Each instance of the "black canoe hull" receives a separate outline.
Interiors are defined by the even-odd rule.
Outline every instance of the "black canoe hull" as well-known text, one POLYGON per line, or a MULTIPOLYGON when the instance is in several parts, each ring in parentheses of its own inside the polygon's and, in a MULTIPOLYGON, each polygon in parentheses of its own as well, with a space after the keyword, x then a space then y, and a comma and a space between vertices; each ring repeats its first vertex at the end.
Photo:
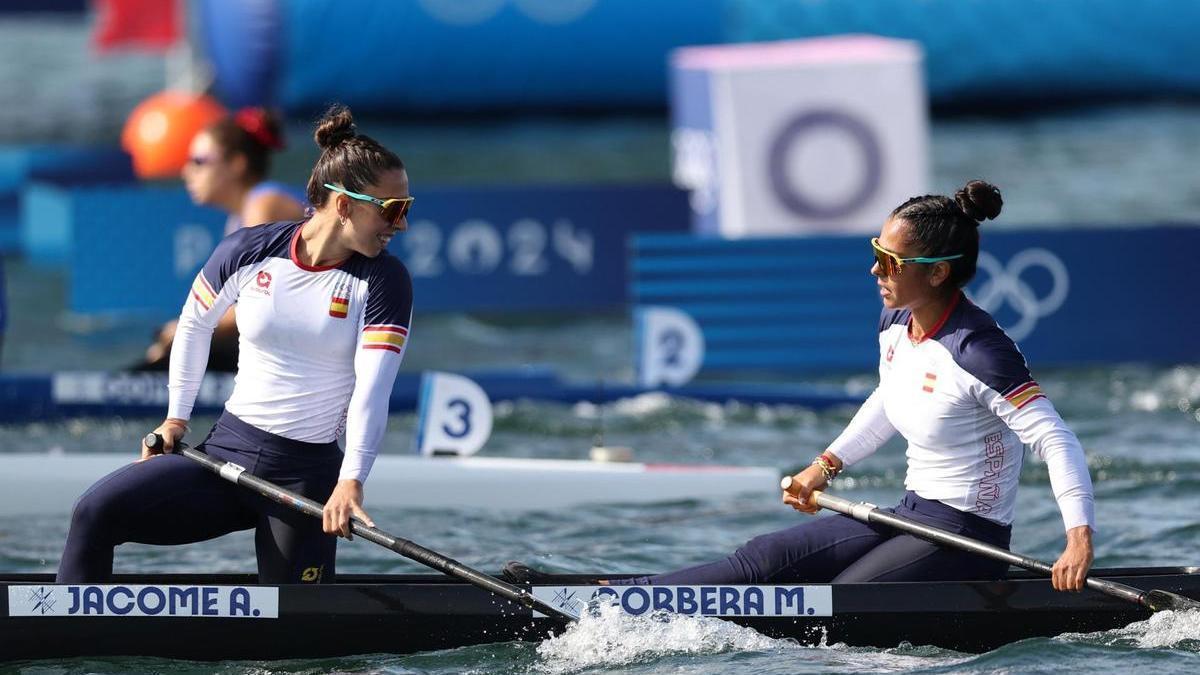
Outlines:
MULTIPOLYGON (((411 653, 508 640, 536 640, 563 629, 560 621, 532 616, 529 610, 468 585, 437 575, 342 575, 337 584, 255 587, 252 575, 132 575, 119 577, 115 583, 128 585, 88 616, 62 615, 73 600, 46 575, 3 575, 0 586, 0 660, 136 655, 204 660, 314 658, 373 653, 411 653), (273 618, 112 615, 111 609, 129 610, 138 585, 247 587, 277 594, 277 615, 273 618), (18 601, 35 592, 56 600, 51 615, 16 616, 18 601)), ((1026 638, 1112 629, 1149 617, 1148 610, 1095 592, 1056 593, 1046 580, 1015 573, 1012 579, 996 582, 969 582, 842 584, 833 586, 831 616, 720 617, 752 628, 771 637, 792 638, 804 643, 844 643, 860 646, 893 647, 903 642, 977 652, 1026 638)), ((1200 600, 1200 568, 1146 568, 1098 571, 1098 575, 1142 589, 1159 589, 1200 600)), ((592 584, 595 577, 572 575, 555 579, 565 586, 592 584)), ((145 597, 148 606, 162 601, 157 589, 145 597)))

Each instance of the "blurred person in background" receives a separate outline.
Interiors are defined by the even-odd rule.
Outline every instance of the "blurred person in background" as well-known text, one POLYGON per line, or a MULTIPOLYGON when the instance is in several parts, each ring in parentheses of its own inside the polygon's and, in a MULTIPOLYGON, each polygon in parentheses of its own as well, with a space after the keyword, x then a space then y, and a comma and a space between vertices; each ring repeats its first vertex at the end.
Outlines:
MULTIPOLYGON (((303 218, 307 208, 304 197, 284 184, 268 180, 271 154, 284 147, 280 119, 263 108, 246 108, 211 125, 192 139, 182 177, 194 203, 217 207, 228 214, 224 234, 228 236, 243 227, 252 227, 265 223, 303 218)), ((234 311, 232 307, 218 324, 209 358, 209 370, 232 371, 237 368, 238 338, 234 311)), ((159 329, 155 342, 147 349, 144 362, 135 366, 134 370, 166 370, 177 324, 172 320, 159 329)))
POLYGON ((169 368, 169 400, 166 418, 155 431, 163 440, 161 449, 142 445, 142 457, 99 480, 76 501, 57 580, 72 583, 103 582, 113 575, 114 547, 125 542, 170 545, 202 541, 235 531, 254 529, 260 582, 271 584, 332 582, 337 534, 350 538, 350 517, 372 523, 363 506, 363 487, 386 430, 391 392, 405 350, 412 311, 412 282, 405 265, 385 250, 392 237, 407 228, 407 212, 412 203, 406 169, 398 156, 371 138, 357 133, 348 107, 333 107, 318 123, 314 138, 322 151, 308 182, 307 197, 315 209, 309 218, 243 228, 223 239, 197 276, 180 315, 169 368), (210 341, 220 319, 235 302, 242 347, 234 389, 214 427, 196 448, 215 458, 243 466, 252 474, 324 504, 323 519, 315 519, 235 485, 174 450, 185 434, 204 373, 210 341), (344 454, 336 440, 345 434, 344 454))
MULTIPOLYGON (((811 493, 823 489, 845 468, 867 458, 898 432, 908 441, 906 492, 899 504, 886 510, 911 520, 1008 549, 1025 445, 1045 460, 1066 533, 1066 546, 1053 566, 1052 587, 1064 591, 1081 591, 1093 560, 1094 494, 1082 446, 1033 379, 1021 351, 987 312, 968 300, 961 289, 976 275, 980 222, 998 217, 1003 203, 999 189, 984 181, 970 181, 952 197, 936 195, 915 196, 894 209, 871 245, 876 259, 871 268, 883 306, 878 334, 880 383, 842 433, 808 467, 790 478, 782 502, 808 515, 820 510, 811 493)), ((600 582, 622 585, 677 585, 986 580, 1003 578, 1009 564, 945 547, 880 524, 866 524, 840 513, 756 537, 723 560, 657 575, 600 582)), ((506 564, 503 576, 514 582, 536 582, 545 574, 516 561, 506 564)))

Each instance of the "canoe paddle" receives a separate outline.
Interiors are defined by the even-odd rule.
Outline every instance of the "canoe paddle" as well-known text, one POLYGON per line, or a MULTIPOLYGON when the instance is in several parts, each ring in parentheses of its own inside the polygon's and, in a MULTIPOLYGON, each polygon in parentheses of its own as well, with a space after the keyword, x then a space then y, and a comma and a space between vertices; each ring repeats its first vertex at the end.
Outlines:
MULTIPOLYGON (((577 621, 579 616, 549 604, 533 596, 526 590, 476 570, 448 557, 408 540, 391 535, 383 531, 352 519, 350 525, 352 533, 409 559, 464 581, 533 610, 568 621, 577 621)), ((215 459, 184 444, 178 444, 174 453, 187 457, 227 480, 304 514, 320 519, 324 508, 321 504, 245 472, 245 468, 231 462, 215 459)), ((158 433, 149 433, 143 441, 149 448, 161 451, 165 440, 158 433)))
MULTIPOLYGON (((846 515, 865 523, 880 523, 944 546, 965 551, 1008 563, 1018 567, 1048 575, 1052 574, 1052 565, 1002 548, 923 524, 883 510, 868 502, 857 502, 818 491, 812 492, 818 506, 846 515)), ((1173 610, 1178 611, 1200 609, 1200 603, 1181 595, 1161 590, 1151 590, 1145 591, 1120 583, 1089 577, 1085 580, 1087 587, 1105 594, 1138 604, 1153 611, 1173 610)), ((791 477, 785 477, 781 482, 781 486, 785 491, 791 485, 791 477)))

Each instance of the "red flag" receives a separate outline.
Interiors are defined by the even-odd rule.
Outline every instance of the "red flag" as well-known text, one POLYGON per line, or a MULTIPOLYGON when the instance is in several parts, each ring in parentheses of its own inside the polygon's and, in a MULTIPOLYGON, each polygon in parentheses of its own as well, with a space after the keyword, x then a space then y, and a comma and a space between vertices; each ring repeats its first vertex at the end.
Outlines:
POLYGON ((175 0, 92 0, 98 15, 96 27, 93 37, 93 46, 97 51, 102 52, 124 49, 136 49, 152 51, 165 51, 181 39, 182 31, 179 3, 175 0))

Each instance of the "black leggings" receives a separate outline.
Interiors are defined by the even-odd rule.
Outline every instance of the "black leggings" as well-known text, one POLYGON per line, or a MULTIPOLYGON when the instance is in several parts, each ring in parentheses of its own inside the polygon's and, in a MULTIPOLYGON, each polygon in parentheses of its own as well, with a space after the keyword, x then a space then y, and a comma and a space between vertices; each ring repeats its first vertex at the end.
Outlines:
MULTIPOLYGON (((986 580, 1003 578, 1008 564, 985 559, 977 555, 946 548, 878 524, 865 524, 842 514, 818 518, 786 529, 755 537, 726 559, 663 574, 611 581, 612 584, 667 585, 859 582, 882 581, 986 580)), ((887 510, 903 517, 1007 549, 1010 541, 1011 528, 908 492, 900 504, 887 510)))
MULTIPOLYGON (((207 540, 235 531, 254 529, 260 583, 270 584, 332 581, 335 570, 336 537, 323 533, 321 520, 304 515, 223 479, 188 458, 170 453, 126 465, 98 481, 76 502, 57 578, 60 583, 101 583, 112 578, 115 546, 128 542, 161 545, 175 545, 207 540)), ((342 455, 335 443, 317 444, 292 441, 260 430, 225 412, 199 449, 214 457, 242 465, 250 473, 323 503, 335 487, 342 455)))

